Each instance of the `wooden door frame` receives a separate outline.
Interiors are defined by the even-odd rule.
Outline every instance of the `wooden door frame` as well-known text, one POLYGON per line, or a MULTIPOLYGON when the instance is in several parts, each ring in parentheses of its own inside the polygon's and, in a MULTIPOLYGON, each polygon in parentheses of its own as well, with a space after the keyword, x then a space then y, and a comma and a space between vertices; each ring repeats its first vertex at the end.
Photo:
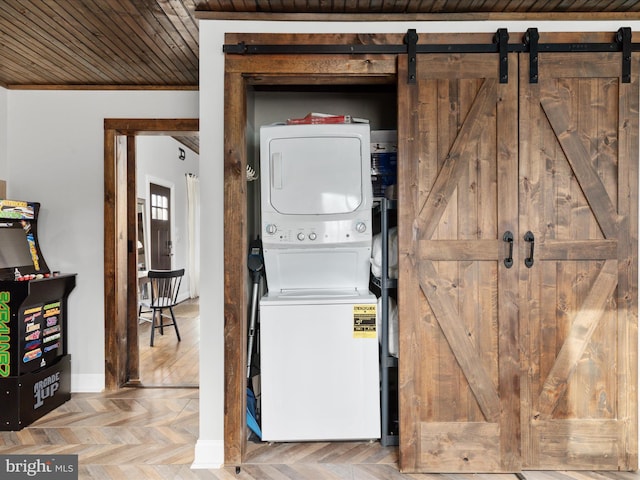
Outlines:
POLYGON ((173 135, 188 132, 199 132, 199 119, 104 119, 104 305, 105 327, 105 389, 116 390, 129 381, 136 382, 138 369, 137 362, 131 362, 131 368, 127 359, 138 359, 137 334, 135 342, 129 340, 134 338, 135 331, 127 320, 137 316, 137 274, 135 249, 129 247, 135 241, 136 209, 137 201, 136 188, 135 136, 140 135, 173 135), (116 154, 116 136, 127 136, 127 156, 118 158, 116 154))
MULTIPOLYGON (((322 55, 313 57, 288 54, 284 56, 272 55, 227 55, 225 61, 224 136, 224 271, 225 318, 224 341, 224 456, 226 465, 242 465, 246 444, 246 340, 247 336, 248 290, 246 256, 248 237, 247 195, 245 170, 247 162, 247 89, 259 85, 284 85, 309 86, 327 84, 335 85, 396 84, 396 55, 322 55)), ((397 44, 403 42, 403 35, 374 35, 363 38, 355 34, 338 35, 330 34, 295 34, 291 35, 273 34, 226 34, 225 43, 232 44, 240 42, 268 44, 343 43, 347 44, 378 41, 397 44)))

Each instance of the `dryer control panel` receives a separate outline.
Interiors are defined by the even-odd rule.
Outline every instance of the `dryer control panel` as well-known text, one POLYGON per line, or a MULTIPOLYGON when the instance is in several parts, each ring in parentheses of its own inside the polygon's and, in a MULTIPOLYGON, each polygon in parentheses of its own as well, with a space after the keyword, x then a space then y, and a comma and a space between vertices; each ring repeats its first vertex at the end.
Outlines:
POLYGON ((285 221, 281 216, 277 219, 263 219, 263 240, 265 244, 289 246, 302 245, 308 246, 319 245, 323 246, 352 244, 363 242, 370 243, 372 236, 371 219, 366 217, 344 220, 309 222, 301 221, 297 222, 285 221))

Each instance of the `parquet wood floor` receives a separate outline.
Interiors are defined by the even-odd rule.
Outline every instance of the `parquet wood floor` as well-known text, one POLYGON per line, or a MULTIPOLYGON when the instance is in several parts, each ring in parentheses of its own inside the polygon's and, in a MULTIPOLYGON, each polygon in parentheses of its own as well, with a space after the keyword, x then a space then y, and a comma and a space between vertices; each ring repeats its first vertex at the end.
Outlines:
MULTIPOLYGON (((517 480, 516 475, 458 474, 426 474, 404 475, 397 471, 397 447, 381 447, 378 442, 357 442, 271 443, 249 442, 246 460, 237 474, 234 466, 213 470, 191 470, 194 449, 198 434, 198 389, 160 388, 127 388, 114 393, 92 394, 74 394, 69 402, 19 432, 0 432, 0 454, 78 454, 80 479, 127 480, 149 479, 256 480, 517 480)), ((524 472, 526 480, 640 480, 639 473, 615 472, 524 472)))
MULTIPOLYGON (((515 475, 459 474, 431 474, 409 475, 399 473, 397 465, 397 447, 381 447, 378 442, 353 442, 275 443, 249 442, 245 462, 237 473, 235 466, 212 470, 191 470, 199 423, 199 392, 197 388, 125 388, 117 392, 92 394, 86 393, 73 394, 71 400, 19 432, 0 432, 0 454, 78 454, 79 479, 119 480, 178 480, 483 480, 518 480, 515 475)), ((640 480, 638 472, 524 472, 526 480, 640 480)), ((160 347, 155 351, 146 354, 162 365, 162 375, 147 378, 146 383, 179 382, 197 382, 197 374, 179 375, 190 370, 184 366, 171 367, 172 361, 160 362, 160 347)), ((174 332, 166 332, 157 345, 167 347, 167 351, 186 352, 183 357, 193 355, 193 346, 185 348, 177 344, 174 332)), ((197 331, 194 323, 189 334, 188 321, 182 320, 180 324, 184 347, 189 343, 188 337, 197 331)), ((148 335, 140 340, 148 345, 148 335)))
POLYGON ((199 385, 199 343, 200 339, 199 322, 199 303, 198 299, 182 301, 174 310, 182 341, 178 342, 173 326, 166 328, 163 336, 157 329, 153 348, 149 344, 151 323, 146 321, 139 324, 139 333, 140 379, 142 386, 148 387, 167 386, 179 386, 183 387, 199 385))

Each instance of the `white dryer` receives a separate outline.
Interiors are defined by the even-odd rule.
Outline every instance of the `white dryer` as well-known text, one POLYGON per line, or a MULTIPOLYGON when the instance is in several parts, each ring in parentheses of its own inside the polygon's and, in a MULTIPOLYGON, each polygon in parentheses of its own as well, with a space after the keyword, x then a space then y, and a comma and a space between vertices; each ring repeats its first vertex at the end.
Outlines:
POLYGON ((332 124, 326 125, 285 125, 263 126, 260 131, 261 141, 261 195, 262 237, 269 292, 275 292, 293 289, 368 289, 372 235, 371 222, 372 195, 369 124, 332 124))

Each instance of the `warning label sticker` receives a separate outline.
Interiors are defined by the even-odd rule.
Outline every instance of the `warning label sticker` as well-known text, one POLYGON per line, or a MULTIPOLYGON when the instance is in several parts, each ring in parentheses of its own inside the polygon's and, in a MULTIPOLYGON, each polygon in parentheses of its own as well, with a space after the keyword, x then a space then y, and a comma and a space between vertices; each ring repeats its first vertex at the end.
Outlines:
POLYGON ((362 304, 353 306, 353 338, 377 338, 376 327, 376 304, 362 304))

